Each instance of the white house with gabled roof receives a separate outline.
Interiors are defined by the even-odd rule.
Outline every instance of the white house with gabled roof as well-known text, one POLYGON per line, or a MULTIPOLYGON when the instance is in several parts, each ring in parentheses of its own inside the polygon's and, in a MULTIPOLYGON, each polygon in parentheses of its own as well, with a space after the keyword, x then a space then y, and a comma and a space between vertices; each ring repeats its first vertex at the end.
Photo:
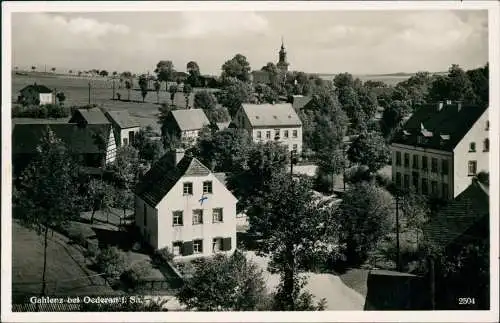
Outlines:
POLYGON ((254 142, 264 142, 275 141, 287 146, 290 151, 294 150, 301 154, 302 150, 302 123, 300 119, 290 103, 285 103, 281 104, 242 104, 242 107, 238 110, 233 119, 232 123, 235 127, 245 129, 248 131, 254 142))
POLYGON ((209 256, 219 252, 233 252, 236 247, 236 207, 237 199, 225 186, 224 179, 213 173, 196 158, 184 155, 184 150, 178 149, 173 153, 165 154, 145 175, 136 188, 135 209, 135 221, 146 243, 156 249, 168 247, 176 257, 199 256, 209 256))

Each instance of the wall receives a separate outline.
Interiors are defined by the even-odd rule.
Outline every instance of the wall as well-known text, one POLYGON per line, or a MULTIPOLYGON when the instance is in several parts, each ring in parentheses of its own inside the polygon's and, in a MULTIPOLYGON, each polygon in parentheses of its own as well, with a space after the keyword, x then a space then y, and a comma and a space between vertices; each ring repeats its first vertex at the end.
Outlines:
POLYGON ((158 214, 157 210, 146 203, 140 197, 136 196, 135 199, 135 222, 143 238, 150 245, 155 248, 158 248, 158 214), (144 226, 144 208, 145 204, 147 211, 147 227, 144 226), (147 232, 149 236, 147 237, 145 236, 144 232, 147 232))
POLYGON ((231 237, 231 251, 234 251, 236 244, 236 199, 214 175, 211 174, 203 177, 184 177, 177 183, 157 206, 158 212, 158 227, 163 229, 159 230, 158 243, 158 248, 167 247, 172 248, 172 243, 176 241, 191 241, 195 239, 203 239, 203 254, 197 254, 206 256, 213 254, 212 249, 212 239, 217 237, 224 238, 231 237), (209 199, 204 201, 202 207, 199 201, 203 192, 203 181, 212 181, 213 190, 213 194, 205 194, 209 199), (212 223, 212 208, 223 208, 223 223, 212 223), (194 209, 203 209, 203 224, 192 224, 192 213, 194 209), (172 211, 183 210, 183 226, 173 226, 173 222, 172 211), (193 195, 183 196, 183 182, 193 182, 193 195))
POLYGON ((482 171, 489 172, 489 152, 484 152, 484 140, 489 138, 489 132, 486 128, 489 114, 487 109, 483 114, 469 131, 455 148, 453 153, 456 157, 454 161, 455 176, 454 186, 453 188, 455 197, 465 190, 471 183, 471 177, 468 173, 468 162, 473 160, 477 161, 477 173, 482 171), (469 145, 471 142, 475 142, 476 146, 475 152, 469 152, 469 145))
POLYGON ((106 155, 106 164, 114 162, 116 158, 116 142, 114 137, 114 133, 112 129, 110 129, 110 134, 108 140, 106 155))
POLYGON ((136 134, 139 132, 140 128, 138 127, 135 127, 131 128, 119 129, 119 136, 118 141, 120 144, 120 146, 126 145, 124 141, 126 138, 129 145, 131 143, 129 135, 129 131, 134 131, 135 135, 136 134))
POLYGON ((413 183, 412 172, 418 172, 419 176, 419 185, 418 192, 422 193, 422 178, 427 179, 427 191, 431 194, 431 181, 437 181, 437 193, 441 198, 443 193, 442 186, 443 183, 447 185, 449 194, 448 198, 452 198, 453 178, 453 154, 449 152, 404 145, 400 144, 391 144, 392 164, 392 178, 394 183, 396 184, 396 173, 401 173, 401 188, 404 184, 404 174, 409 175, 410 181, 410 187, 413 183), (431 172, 431 168, 432 158, 436 158, 438 161, 437 173, 431 172), (442 160, 447 160, 449 169, 447 174, 442 174, 442 160), (422 157, 427 155, 428 162, 427 171, 422 169, 422 157), (409 161, 410 163, 408 168, 404 168, 404 154, 409 153, 409 161), (418 169, 413 169, 413 155, 418 155, 418 169), (401 152, 401 166, 396 165, 396 152, 401 152))
POLYGON ((53 102, 53 94, 51 93, 40 93, 39 95, 40 105, 48 104, 52 104, 53 102))
POLYGON ((293 148, 293 145, 296 144, 298 153, 302 152, 302 127, 283 127, 261 128, 260 127, 252 129, 251 134, 254 142, 267 142, 269 141, 274 142, 275 132, 276 128, 280 130, 280 138, 279 143, 287 146, 287 147, 290 152, 293 148), (293 130, 297 130, 297 138, 292 138, 293 130), (270 130, 271 138, 269 139, 266 138, 266 132, 270 130), (288 138, 284 137, 284 130, 288 130, 289 134, 288 138), (262 132, 260 141, 257 136, 258 131, 262 132))

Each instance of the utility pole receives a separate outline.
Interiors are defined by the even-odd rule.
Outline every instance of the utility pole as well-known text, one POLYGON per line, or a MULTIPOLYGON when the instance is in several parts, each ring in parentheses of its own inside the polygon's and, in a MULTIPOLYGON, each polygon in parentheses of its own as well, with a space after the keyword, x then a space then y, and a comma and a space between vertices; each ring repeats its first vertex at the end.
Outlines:
POLYGON ((113 89, 113 93, 112 96, 113 94, 112 98, 114 101, 115 97, 115 78, 113 75, 113 86, 112 91, 113 89))
POLYGON ((90 107, 91 103, 91 83, 89 80, 88 87, 88 104, 90 107))
POLYGON ((55 88, 54 91, 54 104, 57 104, 57 88, 55 88))
POLYGON ((396 200, 396 248, 397 252, 396 265, 397 271, 401 271, 400 252, 399 233, 399 192, 397 192, 395 196, 396 200))

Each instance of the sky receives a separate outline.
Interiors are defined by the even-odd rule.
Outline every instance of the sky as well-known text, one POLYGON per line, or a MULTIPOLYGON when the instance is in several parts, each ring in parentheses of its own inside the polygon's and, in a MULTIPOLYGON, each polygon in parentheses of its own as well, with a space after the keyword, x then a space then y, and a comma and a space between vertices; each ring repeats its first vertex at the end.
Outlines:
POLYGON ((38 70, 54 67, 60 71, 71 70, 105 69, 109 71, 130 71, 137 73, 153 72, 157 62, 161 60, 171 60, 178 71, 185 71, 187 62, 194 60, 199 64, 202 74, 219 75, 223 63, 238 53, 245 55, 253 69, 259 69, 268 62, 277 62, 282 36, 288 55, 289 69, 314 73, 326 73, 378 74, 423 71, 446 71, 451 64, 458 64, 466 69, 482 66, 488 61, 488 16, 486 10, 451 10, 417 11, 408 10, 404 11, 281 11, 257 12, 244 11, 232 12, 222 11, 132 12, 12 13, 12 65, 23 69, 35 65, 38 70))

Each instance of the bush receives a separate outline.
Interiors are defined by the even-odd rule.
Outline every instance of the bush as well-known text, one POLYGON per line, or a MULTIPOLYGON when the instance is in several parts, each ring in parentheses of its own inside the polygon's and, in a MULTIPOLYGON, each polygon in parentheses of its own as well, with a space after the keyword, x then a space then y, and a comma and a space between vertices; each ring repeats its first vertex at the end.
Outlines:
POLYGON ((152 258, 154 264, 161 265, 172 261, 174 257, 174 254, 170 251, 168 247, 166 247, 155 251, 152 258))
POLYGON ((82 232, 78 231, 70 231, 68 235, 68 236, 71 240, 73 242, 85 248, 87 248, 87 243, 85 235, 82 232))
POLYGON ((126 263, 124 254, 115 247, 108 247, 99 253, 96 258, 96 265, 101 272, 106 274, 109 278, 115 278, 119 277, 124 270, 126 263))
POLYGON ((91 243, 89 243, 87 247, 87 249, 85 253, 85 257, 86 257, 93 260, 99 255, 100 251, 100 250, 97 244, 91 243))
POLYGON ((329 194, 331 194, 333 190, 333 186, 334 182, 331 175, 326 173, 322 171, 318 168, 317 172, 316 173, 314 184, 314 189, 319 192, 329 194))
POLYGON ((21 106, 17 105, 12 107, 12 117, 23 118, 42 118, 40 119, 49 118, 59 118, 68 117, 70 113, 69 109, 63 107, 63 106, 56 104, 47 104, 49 105, 37 106, 21 106))
POLYGON ((138 288, 141 281, 148 277, 151 272, 151 268, 149 262, 143 261, 134 264, 120 275, 120 280, 124 283, 127 288, 136 289, 138 288))

